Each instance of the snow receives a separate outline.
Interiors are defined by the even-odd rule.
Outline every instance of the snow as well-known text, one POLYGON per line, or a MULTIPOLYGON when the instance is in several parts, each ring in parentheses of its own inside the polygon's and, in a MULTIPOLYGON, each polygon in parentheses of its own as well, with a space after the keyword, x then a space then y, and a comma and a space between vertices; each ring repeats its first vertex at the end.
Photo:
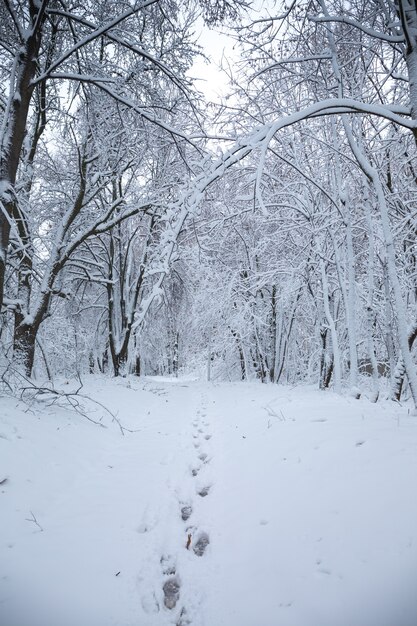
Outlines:
POLYGON ((2 179, 4 180, 0 180, 0 201, 5 202, 9 202, 12 200, 13 196, 13 187, 11 183, 6 179, 2 179))
MULTIPOLYGON (((0 522, 0 625, 6 626, 163 626, 171 624, 213 626, 414 626, 417 622, 416 576, 417 572, 417 422, 405 408, 393 403, 373 403, 302 387, 294 388, 247 383, 208 384, 189 378, 108 379, 91 377, 82 391, 108 406, 131 431, 124 435, 104 412, 102 429, 81 416, 58 407, 32 406, 31 410, 11 398, 0 398, 0 481, 1 513, 0 522)), ((89 406, 89 416, 97 420, 103 414, 89 406)))

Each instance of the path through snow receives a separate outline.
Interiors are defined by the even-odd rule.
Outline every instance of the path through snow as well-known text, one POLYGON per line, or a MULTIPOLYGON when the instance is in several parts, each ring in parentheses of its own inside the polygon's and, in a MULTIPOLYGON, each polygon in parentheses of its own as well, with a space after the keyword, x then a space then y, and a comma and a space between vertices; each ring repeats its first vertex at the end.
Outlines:
POLYGON ((307 626, 415 626, 417 620, 415 589, 417 570, 417 421, 403 408, 389 404, 375 405, 309 389, 246 384, 209 385, 192 381, 91 379, 87 391, 115 411, 124 424, 135 431, 122 437, 114 424, 101 429, 71 413, 50 408, 25 413, 15 402, 0 398, 0 482, 1 511, 0 526, 0 626, 307 626))

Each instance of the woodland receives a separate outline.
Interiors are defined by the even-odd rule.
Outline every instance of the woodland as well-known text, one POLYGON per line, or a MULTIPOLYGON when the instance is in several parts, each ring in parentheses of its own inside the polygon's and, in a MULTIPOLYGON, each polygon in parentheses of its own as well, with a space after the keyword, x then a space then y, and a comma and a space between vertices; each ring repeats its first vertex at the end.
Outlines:
POLYGON ((417 420, 417 0, 0 0, 0 626, 415 626, 417 622, 417 420))
POLYGON ((197 370, 211 380, 253 380, 287 384, 310 383, 321 389, 348 390, 355 398, 365 391, 374 402, 383 395, 417 402, 416 340, 417 234, 417 7, 411 0, 300 0, 266 3, 237 0, 67 0, 3 0, 0 9, 0 364, 2 390, 11 391, 49 379, 96 374, 176 375, 197 370), (222 71, 228 75, 229 92, 221 104, 208 101, 190 74, 195 60, 210 54, 197 43, 200 29, 217 29, 234 41, 235 56, 224 59, 222 71))

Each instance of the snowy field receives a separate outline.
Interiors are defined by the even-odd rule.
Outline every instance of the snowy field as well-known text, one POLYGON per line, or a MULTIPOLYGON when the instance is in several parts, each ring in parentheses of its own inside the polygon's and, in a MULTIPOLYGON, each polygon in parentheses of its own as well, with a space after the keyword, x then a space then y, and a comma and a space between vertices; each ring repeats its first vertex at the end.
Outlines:
MULTIPOLYGON (((110 408, 130 431, 123 435, 107 414, 103 419, 106 428, 99 428, 81 416, 62 409, 35 406, 31 412, 10 399, 0 398, 0 583, 0 626, 241 626, 416 626, 417 618, 417 419, 395 403, 373 404, 301 387, 295 388, 243 383, 210 384, 187 380, 147 379, 92 379, 83 390, 110 408)), ((88 415, 98 420, 103 413, 98 409, 88 415)))

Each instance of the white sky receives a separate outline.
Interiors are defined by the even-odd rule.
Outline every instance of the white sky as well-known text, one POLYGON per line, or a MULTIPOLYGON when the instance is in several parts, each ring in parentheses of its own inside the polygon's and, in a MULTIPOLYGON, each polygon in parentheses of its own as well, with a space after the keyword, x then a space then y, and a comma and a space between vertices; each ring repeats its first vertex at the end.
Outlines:
POLYGON ((200 57, 196 60, 190 73, 192 77, 199 79, 196 84, 197 88, 203 93, 208 101, 219 103, 228 91, 228 81, 227 77, 219 68, 223 56, 231 62, 239 56, 234 47, 235 42, 232 38, 202 25, 201 32, 198 42, 203 49, 204 54, 209 58, 209 63, 200 57))
MULTIPOLYGON (((238 44, 232 37, 219 32, 215 29, 210 29, 204 25, 203 21, 200 17, 197 23, 197 32, 200 28, 200 33, 198 43, 203 49, 204 54, 210 59, 208 63, 201 58, 195 61, 193 68, 190 72, 191 76, 198 78, 197 87, 206 97, 208 101, 219 103, 229 90, 228 83, 228 79, 225 73, 220 70, 223 56, 224 58, 223 66, 227 67, 228 63, 232 64, 237 61, 239 55, 238 44)), ((252 0, 252 12, 259 16, 260 14, 264 16, 274 14, 281 11, 284 4, 284 0, 252 0)))

